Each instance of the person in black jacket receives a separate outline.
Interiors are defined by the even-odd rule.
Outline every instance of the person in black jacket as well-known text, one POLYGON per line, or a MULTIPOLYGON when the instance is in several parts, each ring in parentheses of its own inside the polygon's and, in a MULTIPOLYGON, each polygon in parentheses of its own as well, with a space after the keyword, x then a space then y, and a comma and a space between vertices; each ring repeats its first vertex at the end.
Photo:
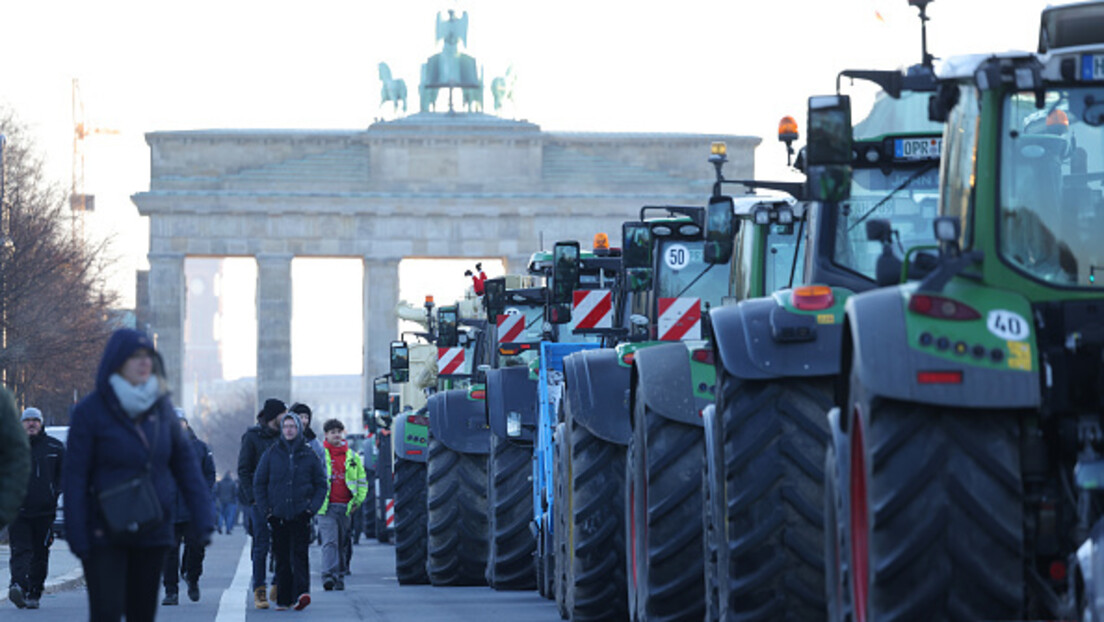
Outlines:
POLYGON ((243 511, 248 521, 248 530, 252 538, 251 555, 253 568, 252 581, 255 608, 266 610, 269 606, 266 591, 266 567, 271 542, 270 531, 264 515, 257 509, 253 496, 253 479, 258 464, 265 451, 275 443, 279 436, 279 417, 287 412, 287 407, 281 400, 270 398, 265 401, 263 408, 257 417, 257 425, 250 427, 242 436, 238 459, 239 492, 243 507, 243 511))
POLYGON ((237 484, 232 477, 231 472, 227 471, 215 486, 215 496, 219 514, 216 523, 222 526, 220 532, 224 530, 225 534, 230 535, 236 522, 237 502, 239 495, 237 484))
POLYGON ((41 410, 31 407, 22 412, 21 422, 30 442, 31 454, 31 471, 26 494, 18 515, 9 528, 11 584, 9 590, 9 600, 19 608, 38 608, 48 570, 49 546, 53 541, 51 529, 56 513, 58 496, 61 491, 61 475, 65 449, 61 441, 45 434, 41 410))
POLYGON ((173 541, 172 506, 175 500, 174 490, 180 489, 192 518, 191 529, 205 543, 213 531, 213 503, 192 447, 177 421, 167 387, 162 360, 148 335, 131 329, 119 329, 110 336, 97 371, 95 390, 81 401, 72 412, 62 483, 65 497, 65 536, 72 552, 82 560, 89 602, 89 618, 97 622, 117 622, 125 615, 127 622, 145 622, 154 620, 158 606, 157 598, 165 553, 173 541), (156 496, 163 520, 145 528, 111 533, 100 500, 104 492, 114 490, 147 476, 156 496))
POLYGON ((290 413, 281 418, 281 436, 279 441, 262 456, 254 478, 254 493, 257 509, 263 513, 272 530, 273 554, 276 564, 277 610, 283 610, 293 605, 298 611, 310 604, 309 550, 311 517, 322 507, 328 487, 321 465, 314 453, 305 442, 301 422, 297 416, 290 413))
MULTIPOLYGON (((203 570, 203 563, 205 556, 205 546, 190 534, 191 516, 178 489, 174 509, 174 525, 175 533, 174 542, 166 554, 163 581, 165 596, 161 604, 165 606, 179 605, 179 574, 183 572, 187 588, 188 597, 193 602, 197 602, 201 596, 198 582, 203 570), (181 562, 181 545, 182 541, 184 545, 183 566, 181 562)), ((200 440, 188 425, 183 408, 176 408, 175 412, 185 434, 192 444, 195 455, 199 458, 204 481, 209 488, 213 488, 216 474, 213 456, 206 443, 200 440)))

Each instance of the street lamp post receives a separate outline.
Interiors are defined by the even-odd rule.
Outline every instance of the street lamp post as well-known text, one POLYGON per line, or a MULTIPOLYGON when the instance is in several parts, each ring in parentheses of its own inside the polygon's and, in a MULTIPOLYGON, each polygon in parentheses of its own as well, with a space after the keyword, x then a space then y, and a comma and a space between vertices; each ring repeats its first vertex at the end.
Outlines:
POLYGON ((7 272, 10 260, 14 252, 14 244, 10 234, 10 210, 5 201, 5 191, 4 156, 6 148, 6 136, 0 133, 0 385, 9 386, 9 377, 7 343, 7 272))

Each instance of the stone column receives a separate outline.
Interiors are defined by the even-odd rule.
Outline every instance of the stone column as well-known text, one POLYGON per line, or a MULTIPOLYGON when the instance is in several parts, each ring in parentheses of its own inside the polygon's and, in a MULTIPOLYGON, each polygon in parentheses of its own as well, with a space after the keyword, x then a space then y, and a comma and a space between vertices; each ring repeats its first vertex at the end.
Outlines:
MULTIPOLYGON (((147 254, 150 265, 148 280, 148 291, 150 324, 148 328, 165 365, 165 371, 174 403, 178 405, 183 398, 182 392, 185 307, 185 284, 184 265, 185 255, 181 253, 151 253, 147 254)), ((147 330, 147 326, 139 326, 139 330, 147 330)))
POLYGON ((257 286, 256 291, 258 336, 257 341, 257 404, 255 410, 259 410, 265 399, 274 397, 288 402, 291 398, 291 329, 292 311, 291 254, 278 253, 256 255, 257 269, 257 286))
POLYGON ((389 258, 364 257, 363 276, 364 375, 365 379, 364 398, 364 407, 371 404, 371 382, 373 378, 385 374, 389 371, 389 343, 397 337, 397 316, 394 310, 399 298, 398 258, 389 258))

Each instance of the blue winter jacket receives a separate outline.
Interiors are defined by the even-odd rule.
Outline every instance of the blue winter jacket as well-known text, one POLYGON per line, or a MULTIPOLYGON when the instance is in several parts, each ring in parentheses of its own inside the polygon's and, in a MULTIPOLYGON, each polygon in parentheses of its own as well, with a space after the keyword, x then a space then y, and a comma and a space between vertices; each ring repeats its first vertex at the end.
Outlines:
POLYGON ((299 427, 299 433, 290 442, 282 436, 262 455, 253 478, 255 505, 264 515, 284 519, 293 519, 305 513, 313 515, 320 509, 325 499, 328 488, 321 464, 313 450, 307 444, 302 433, 302 426, 298 417, 290 413, 281 418, 281 426, 286 419, 293 419, 299 427))
POLYGON ((67 455, 63 468, 63 485, 67 539, 72 552, 79 557, 85 557, 93 546, 120 545, 139 547, 161 547, 173 544, 172 514, 176 485, 181 490, 192 516, 191 529, 196 536, 203 537, 213 531, 213 503, 190 442, 181 429, 168 393, 164 391, 151 408, 135 422, 124 411, 108 380, 137 349, 144 348, 153 353, 154 373, 163 378, 163 364, 148 336, 138 331, 123 329, 113 333, 107 344, 97 372, 95 390, 80 402, 71 413, 67 455), (143 473, 147 460, 151 458, 151 476, 159 497, 165 519, 159 527, 129 537, 125 543, 110 541, 101 517, 97 494, 143 473), (138 431, 139 425, 152 447, 148 450, 138 431))

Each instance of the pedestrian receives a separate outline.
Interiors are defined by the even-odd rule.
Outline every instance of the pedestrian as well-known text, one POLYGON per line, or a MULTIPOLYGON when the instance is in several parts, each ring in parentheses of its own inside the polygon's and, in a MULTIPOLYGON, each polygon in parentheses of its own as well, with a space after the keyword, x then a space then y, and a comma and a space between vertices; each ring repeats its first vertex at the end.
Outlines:
POLYGON ((61 441, 45 434, 41 410, 32 407, 22 411, 21 422, 31 447, 31 469, 24 500, 18 515, 9 528, 9 541, 11 550, 9 600, 19 608, 38 609, 48 571, 49 547, 53 541, 52 527, 56 514, 58 496, 61 492, 61 477, 65 448, 61 441))
POLYGON ((327 452, 326 469, 326 479, 328 483, 327 497, 318 513, 319 528, 322 544, 322 577, 324 590, 344 590, 344 578, 347 569, 351 519, 367 496, 367 482, 365 469, 357 453, 350 450, 345 440, 345 430, 342 422, 336 419, 326 420, 323 427, 325 439, 324 446, 327 452))
POLYGON ((268 599, 274 599, 274 594, 270 597, 266 595, 266 566, 271 544, 271 536, 265 514, 255 505, 253 479, 257 466, 262 456, 279 438, 279 418, 287 412, 287 406, 280 399, 268 398, 257 418, 257 425, 250 427, 242 436, 238 459, 238 471, 239 495, 243 505, 243 512, 248 513, 249 529, 251 537, 252 585, 254 596, 254 604, 257 609, 268 609, 268 599))
POLYGON ((301 610, 310 604, 309 552, 311 519, 323 505, 326 494, 326 482, 322 466, 306 444, 302 432, 302 423, 295 414, 289 413, 280 418, 281 434, 279 441, 263 455, 258 465, 253 484, 256 507, 262 511, 272 531, 273 554, 276 564, 276 610, 285 610, 293 605, 295 610, 301 610))
MULTIPOLYGON (((165 606, 179 605, 179 575, 183 572, 189 599, 196 603, 200 598, 199 578, 202 574, 205 555, 205 544, 195 537, 190 527, 192 517, 179 490, 175 493, 174 518, 174 538, 165 558, 163 583, 165 594, 161 604, 165 606), (183 562, 181 558, 181 546, 183 542, 183 562)), ((200 440, 189 426, 183 409, 176 408, 175 412, 183 432, 192 445, 193 451, 199 459, 204 482, 209 490, 214 486, 216 472, 212 453, 206 443, 200 440)))
POLYGON ((111 334, 99 364, 94 391, 82 400, 72 412, 63 475, 66 535, 71 551, 82 560, 90 608, 89 619, 98 622, 118 622, 124 615, 128 622, 154 621, 157 609, 158 586, 166 552, 173 542, 173 491, 179 487, 192 518, 191 527, 195 536, 206 542, 213 530, 213 504, 192 446, 177 422, 165 379, 163 361, 146 333, 122 328, 111 334))
POLYGON ((29 443, 26 433, 20 430, 20 417, 11 394, 6 388, 0 386, 0 531, 15 519, 24 500, 30 469, 30 454, 29 443))
POLYGON ((288 410, 298 416, 303 425, 303 432, 304 438, 307 444, 318 457, 321 463, 324 465, 327 459, 325 450, 321 441, 311 427, 312 417, 313 417, 311 408, 306 403, 296 403, 288 410))
POLYGON ((221 525, 220 530, 228 535, 232 533, 233 528, 236 522, 238 487, 229 470, 224 475, 217 483, 215 487, 215 495, 218 506, 219 519, 215 521, 221 525))

